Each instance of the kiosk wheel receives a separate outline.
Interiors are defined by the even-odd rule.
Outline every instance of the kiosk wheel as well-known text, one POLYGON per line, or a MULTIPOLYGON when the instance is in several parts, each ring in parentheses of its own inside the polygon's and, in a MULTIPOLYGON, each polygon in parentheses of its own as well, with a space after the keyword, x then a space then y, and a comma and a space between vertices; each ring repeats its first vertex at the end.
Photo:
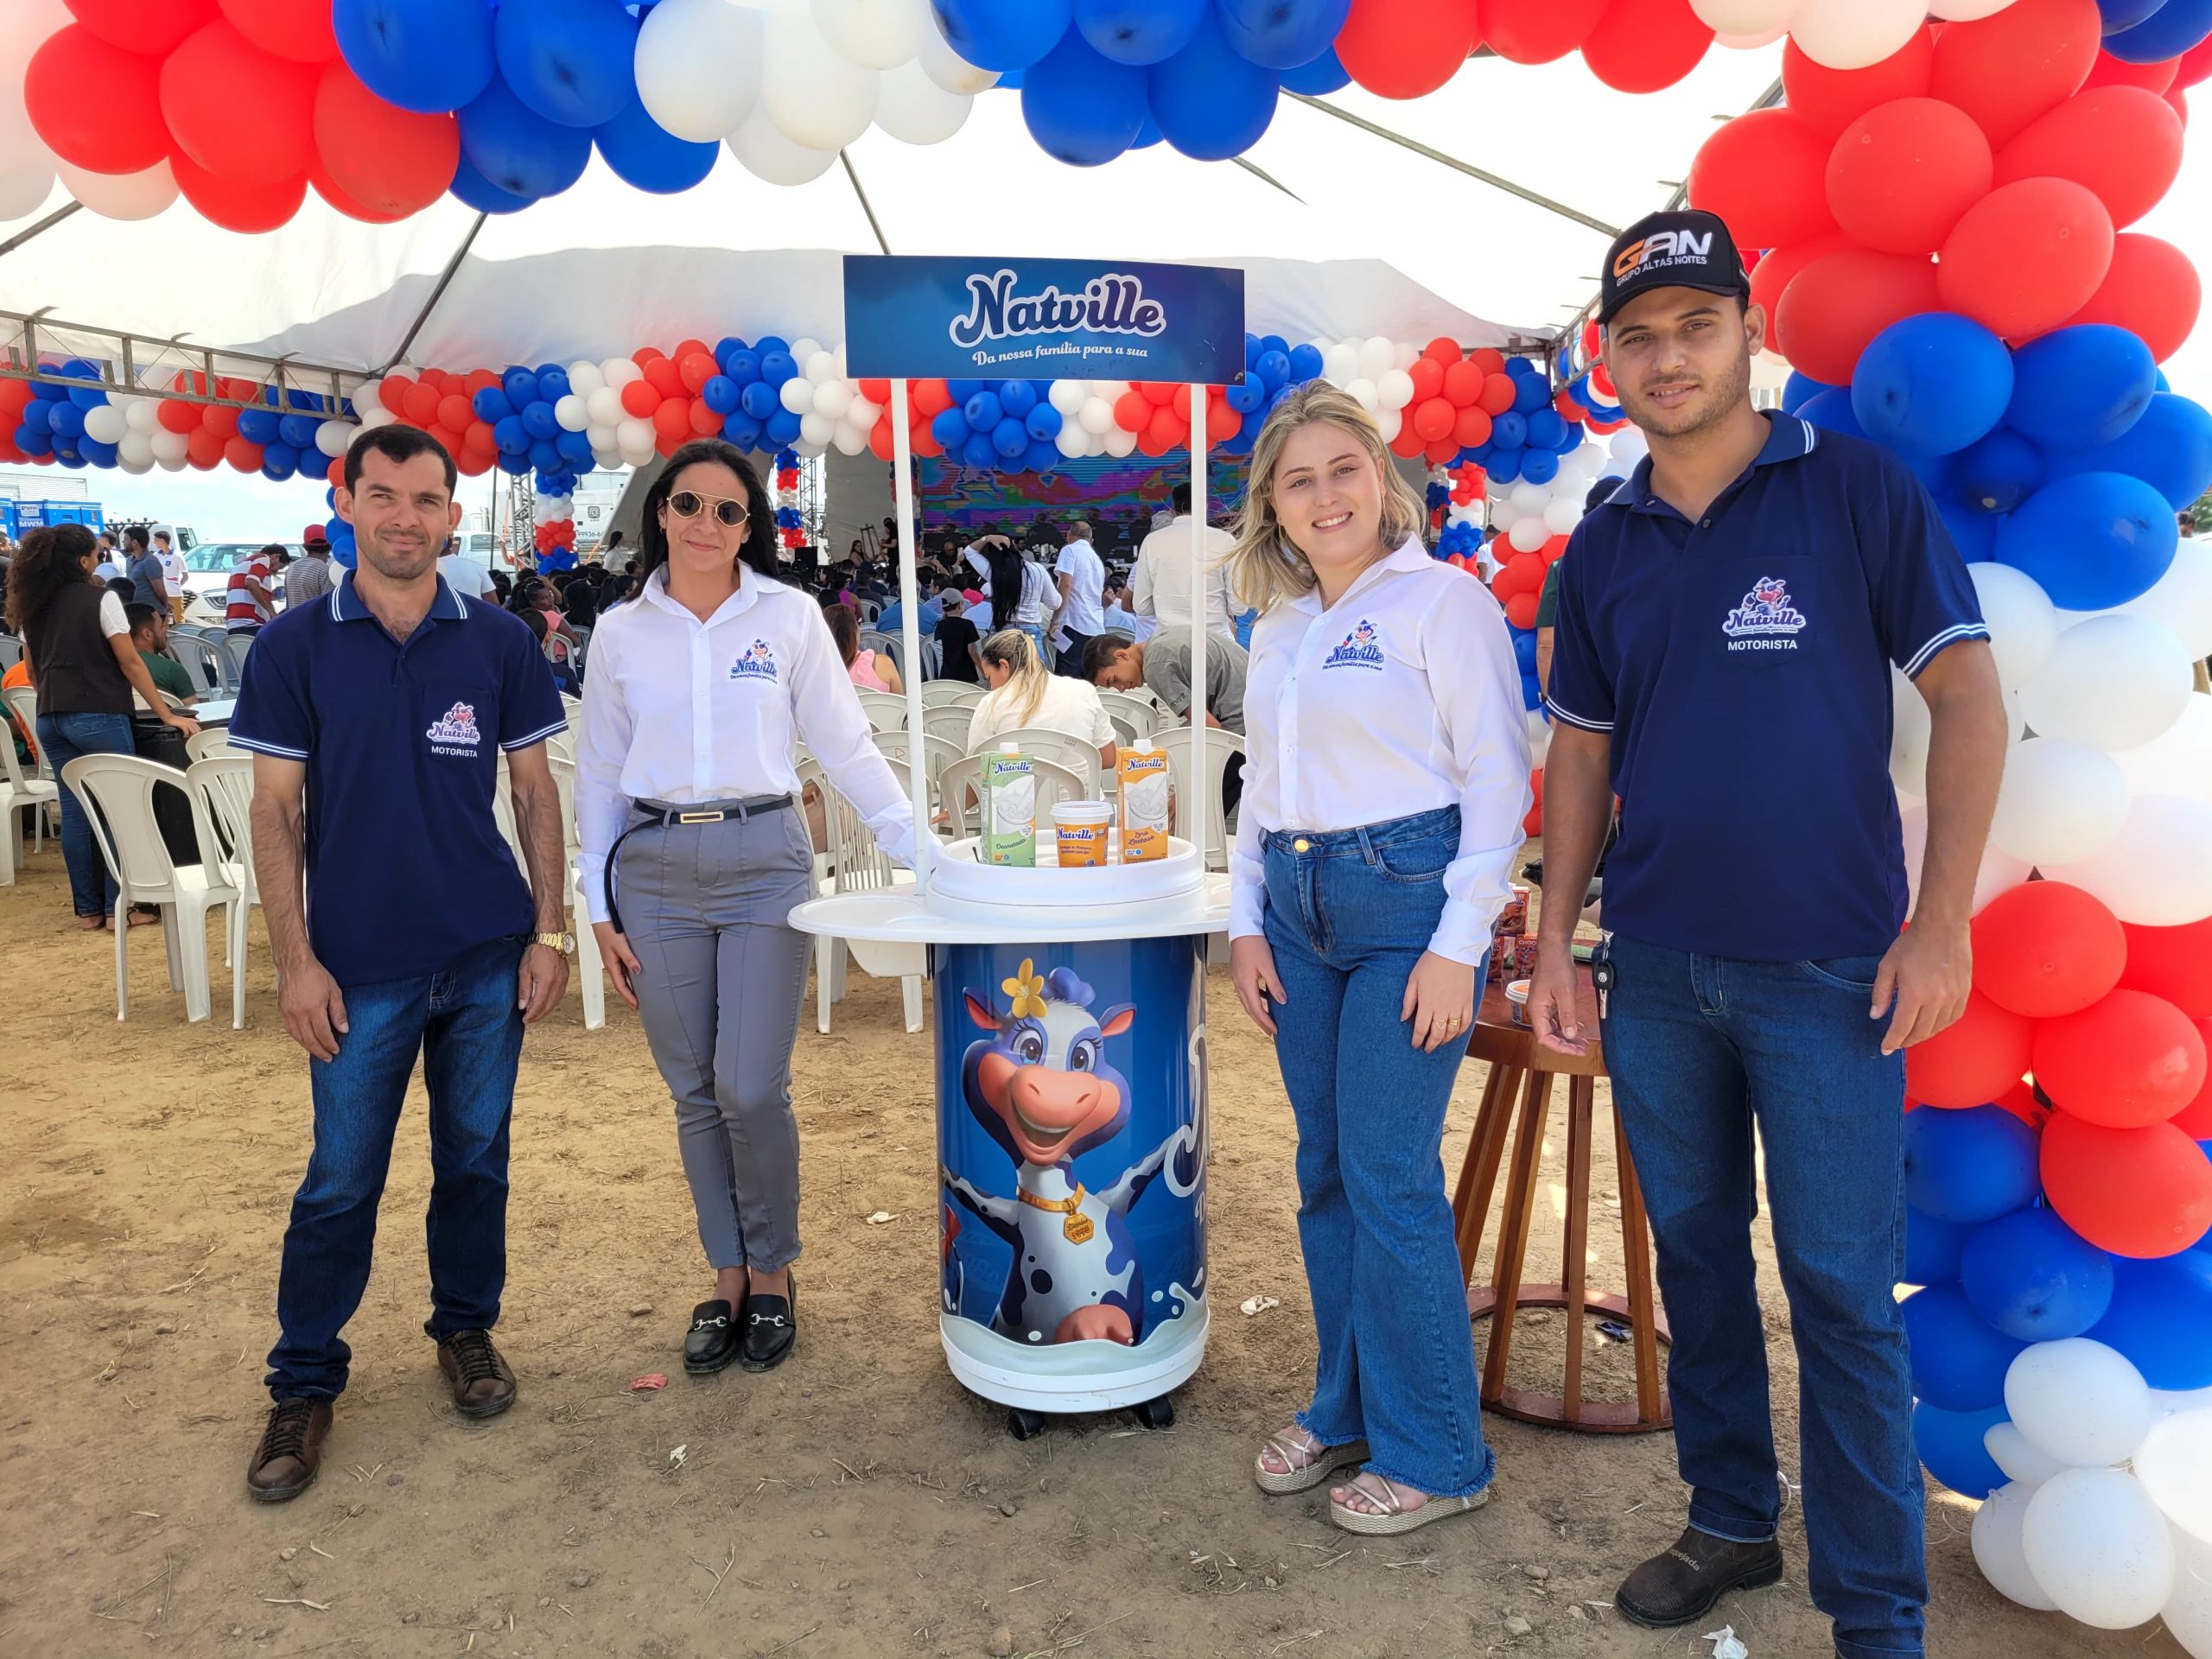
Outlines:
POLYGON ((1045 1414, 1022 1407, 1012 1407, 1007 1409, 1007 1426, 1008 1433, 1018 1441, 1027 1441, 1042 1433, 1046 1425, 1045 1414))
POLYGON ((1132 1408, 1133 1414, 1141 1425, 1150 1430, 1165 1430, 1173 1427, 1176 1413, 1170 1395, 1164 1395, 1139 1403, 1132 1408))

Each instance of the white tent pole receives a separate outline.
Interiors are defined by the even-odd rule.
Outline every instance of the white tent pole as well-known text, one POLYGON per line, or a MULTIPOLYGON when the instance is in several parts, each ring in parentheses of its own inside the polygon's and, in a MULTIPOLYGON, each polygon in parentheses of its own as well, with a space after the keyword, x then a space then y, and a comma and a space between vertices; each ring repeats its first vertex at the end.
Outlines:
POLYGON ((1192 523, 1192 550, 1191 586, 1192 652, 1191 722, 1192 726, 1191 798, 1188 809, 1192 837, 1200 853, 1202 876, 1205 867, 1206 804, 1208 792, 1207 750, 1207 690, 1210 651, 1205 601, 1206 581, 1207 468, 1207 386, 1197 384, 1191 385, 1192 523))
POLYGON ((915 517, 908 381, 896 378, 891 382, 895 496, 899 557, 902 652, 906 671, 904 687, 907 703, 908 759, 915 827, 916 898, 926 899, 929 885, 929 856, 935 834, 931 815, 922 691, 923 665, 919 632, 915 517))

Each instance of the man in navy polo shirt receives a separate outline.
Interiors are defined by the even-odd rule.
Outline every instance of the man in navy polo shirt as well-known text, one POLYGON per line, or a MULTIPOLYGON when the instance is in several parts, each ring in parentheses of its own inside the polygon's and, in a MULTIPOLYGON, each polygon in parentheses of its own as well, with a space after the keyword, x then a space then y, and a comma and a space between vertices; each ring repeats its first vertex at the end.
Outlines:
MULTIPOLYGON (((1955 1021, 1968 996, 1970 898, 2001 774, 2008 724, 1974 587, 1920 482, 1894 454, 1751 404, 1749 373, 1766 327, 1726 225, 1708 213, 1662 213, 1630 229, 1609 256, 1599 310, 1610 373, 1652 454, 1576 531, 1562 563, 1548 702, 1556 723, 1546 768, 1547 892, 1582 892, 1620 796, 1621 834, 1606 865, 1600 1034, 1656 1237, 1680 1469, 1691 1488, 1688 1530, 1625 1580, 1616 1603, 1634 1623, 1660 1628, 1701 1619, 1724 1592, 1779 1580, 1781 1503, 1750 1227, 1756 1208, 1755 1124, 1801 1376, 1801 1466, 1811 1592, 1846 1659, 1923 1654, 1924 1498, 1911 1436, 1908 1349, 1891 1290, 1903 1259, 1903 1049, 1955 1021), (1912 679, 1932 715, 1925 868, 1909 931, 1899 817, 1889 774, 1892 664, 1912 679)), ((1546 906, 1529 1014, 1547 1047, 1583 1052, 1570 948, 1576 911, 1546 906)))
POLYGON ((275 1403, 246 1476, 251 1496, 269 1502, 293 1497, 313 1482, 351 1355, 340 1333, 361 1301, 397 1118, 418 1052, 423 1058, 435 1179, 426 1223, 433 1311, 426 1326, 459 1413, 489 1417, 513 1402, 515 1378, 491 1341, 505 1279, 509 1124, 524 1027, 559 1003, 567 986, 563 814, 543 744, 566 721, 547 663, 519 617, 454 593, 438 575, 436 556, 459 520, 454 461, 425 433, 395 424, 364 432, 349 448, 337 510, 355 528, 359 561, 327 594, 272 621, 248 656, 231 739, 256 755, 252 847, 289 1033, 309 1052, 315 1139, 284 1241, 268 1385, 275 1403), (502 751, 529 876, 527 887, 493 814, 502 751))

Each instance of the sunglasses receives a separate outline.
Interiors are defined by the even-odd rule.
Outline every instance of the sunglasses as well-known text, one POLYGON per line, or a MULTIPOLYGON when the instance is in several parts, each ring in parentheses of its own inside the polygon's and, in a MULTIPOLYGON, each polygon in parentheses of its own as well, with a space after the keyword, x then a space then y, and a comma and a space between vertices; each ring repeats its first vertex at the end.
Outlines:
POLYGON ((716 521, 724 527, 734 528, 745 524, 748 516, 742 500, 705 496, 695 492, 683 491, 671 494, 666 505, 678 518, 688 519, 696 517, 703 508, 712 505, 716 521))

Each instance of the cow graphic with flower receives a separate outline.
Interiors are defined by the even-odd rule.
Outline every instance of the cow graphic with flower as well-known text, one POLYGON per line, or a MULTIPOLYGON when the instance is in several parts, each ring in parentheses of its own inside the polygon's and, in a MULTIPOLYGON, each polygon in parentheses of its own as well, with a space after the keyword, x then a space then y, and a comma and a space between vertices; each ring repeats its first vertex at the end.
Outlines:
POLYGON ((1027 1344, 1101 1339, 1132 1345, 1141 1340, 1145 1289, 1126 1217, 1132 1205, 1173 1157, 1170 1189, 1188 1192, 1203 1167, 1192 1131, 1182 1128, 1103 1192, 1091 1192, 1075 1177, 1073 1160, 1120 1135, 1129 1116, 1129 1084, 1104 1057, 1105 1041, 1129 1032, 1137 1011, 1128 1005, 1092 1014, 1093 988, 1066 967, 1040 976, 1027 958, 1002 987, 1011 1003, 1003 1015, 987 995, 964 994, 969 1017, 988 1035, 967 1050, 962 1071, 963 1096, 975 1118, 1016 1163, 1017 1192, 1012 1199, 988 1196, 948 1170, 943 1173, 948 1194, 1014 1249, 1013 1264, 989 1326, 1000 1335, 1027 1344))

